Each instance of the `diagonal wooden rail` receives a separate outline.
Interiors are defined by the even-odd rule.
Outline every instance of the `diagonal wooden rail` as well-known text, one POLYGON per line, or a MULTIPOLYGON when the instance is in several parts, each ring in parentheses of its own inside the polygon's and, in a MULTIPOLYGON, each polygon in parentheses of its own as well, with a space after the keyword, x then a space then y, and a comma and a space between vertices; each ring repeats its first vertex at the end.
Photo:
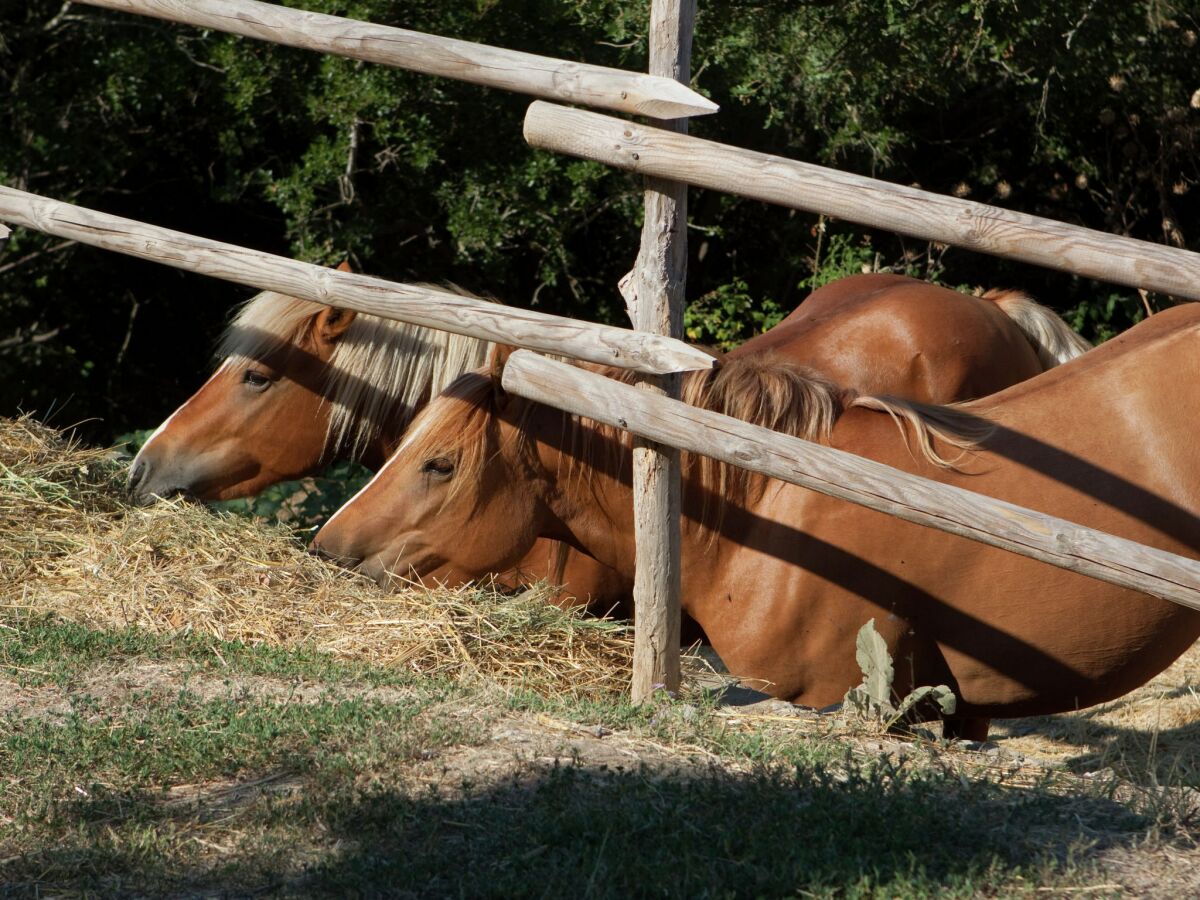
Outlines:
POLYGON ((348 273, 138 222, 0 186, 0 220, 112 251, 265 290, 483 339, 655 374, 712 367, 713 357, 676 339, 495 304, 426 286, 393 283, 379 278, 348 273))
POLYGON ((642 175, 661 177, 807 211, 821 213, 923 239, 941 242, 1119 284, 1200 301, 1200 253, 1115 235, 698 138, 595 113, 535 101, 527 111, 524 133, 530 145, 601 162, 642 175))
POLYGON ((683 117, 715 113, 719 106, 686 86, 672 79, 553 58, 251 0, 77 0, 88 5, 142 15, 278 43, 557 100, 661 118, 683 117))
POLYGON ((502 386, 511 393, 627 430, 666 445, 701 454, 913 522, 1017 553, 1040 561, 1200 610, 1200 562, 953 486, 940 484, 846 452, 778 433, 727 416, 649 394, 591 372, 530 353, 517 352, 507 360, 502 386))

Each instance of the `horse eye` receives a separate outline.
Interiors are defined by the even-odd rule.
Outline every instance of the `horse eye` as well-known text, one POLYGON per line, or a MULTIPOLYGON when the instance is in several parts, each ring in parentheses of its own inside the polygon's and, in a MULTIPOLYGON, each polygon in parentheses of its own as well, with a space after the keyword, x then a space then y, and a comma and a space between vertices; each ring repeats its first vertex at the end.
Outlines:
POLYGON ((255 390, 265 390, 271 383, 271 379, 260 372, 251 369, 247 369, 244 374, 242 379, 243 383, 255 390))
POLYGON ((453 472, 455 467, 453 461, 445 457, 438 457, 426 461, 422 466, 422 472, 426 474, 433 475, 444 478, 450 476, 453 472))

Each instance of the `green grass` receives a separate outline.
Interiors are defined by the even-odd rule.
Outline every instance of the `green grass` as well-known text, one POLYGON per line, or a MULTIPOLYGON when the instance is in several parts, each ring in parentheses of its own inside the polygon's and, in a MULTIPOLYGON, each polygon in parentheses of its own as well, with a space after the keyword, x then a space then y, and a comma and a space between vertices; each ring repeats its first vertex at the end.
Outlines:
POLYGON ((423 894, 509 897, 604 896, 732 897, 807 894, 876 897, 970 896, 1043 880, 1068 857, 1076 839, 1046 841, 1045 821, 1066 814, 1109 827, 1121 816, 1132 829, 1142 824, 1114 803, 1101 801, 1085 806, 1044 794, 962 784, 949 776, 879 769, 762 771, 736 777, 719 771, 691 776, 663 776, 637 772, 597 774, 559 767, 530 783, 521 780, 453 803, 401 799, 384 791, 318 810, 333 826, 354 824, 360 839, 357 852, 317 868, 308 884, 322 894, 358 893, 367 885, 398 884, 421 885, 423 894))
MULTIPOLYGON (((264 645, 252 646, 239 642, 219 640, 206 635, 184 634, 164 636, 133 628, 105 632, 48 616, 0 617, 0 673, 25 685, 52 683, 67 687, 79 672, 95 665, 140 659, 187 661, 200 670, 289 679, 305 679, 335 685, 403 686, 417 682, 413 675, 403 671, 342 660, 309 648, 286 648, 264 645)), ((435 683, 427 678, 421 678, 421 685, 435 683)))
POLYGON ((1179 826, 1102 790, 1064 792, 1053 780, 1020 787, 989 782, 915 752, 907 762, 851 755, 845 740, 792 730, 733 727, 703 697, 636 708, 623 701, 548 699, 533 694, 481 695, 466 686, 336 661, 308 651, 252 647, 198 637, 158 637, 133 630, 100 632, 48 619, 0 618, 0 676, 32 695, 52 694, 67 701, 49 712, 19 707, 0 720, 0 897, 65 893, 99 896, 220 895, 478 897, 761 897, 783 896, 894 897, 1010 895, 1097 882, 1087 857, 1096 842, 1133 846, 1151 833, 1179 834, 1179 826), (487 749, 492 723, 539 715, 606 728, 670 747, 703 748, 709 760, 647 769, 632 757, 598 770, 563 762, 520 763, 500 753, 501 776, 460 764, 487 749), (145 689, 93 691, 106 675, 166 663, 169 677, 145 689))

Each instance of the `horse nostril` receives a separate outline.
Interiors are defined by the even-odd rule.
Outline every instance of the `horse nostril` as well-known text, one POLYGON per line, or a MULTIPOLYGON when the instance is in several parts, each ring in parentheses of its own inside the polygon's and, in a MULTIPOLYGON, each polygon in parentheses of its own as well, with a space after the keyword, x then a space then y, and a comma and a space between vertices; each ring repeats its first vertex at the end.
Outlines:
POLYGON ((341 565, 345 564, 344 558, 328 550, 324 547, 315 539, 308 545, 308 552, 313 555, 323 560, 341 565))
POLYGON ((136 491, 138 486, 144 479, 149 467, 145 460, 135 460, 135 464, 131 469, 129 473, 127 482, 128 486, 131 491, 136 491))

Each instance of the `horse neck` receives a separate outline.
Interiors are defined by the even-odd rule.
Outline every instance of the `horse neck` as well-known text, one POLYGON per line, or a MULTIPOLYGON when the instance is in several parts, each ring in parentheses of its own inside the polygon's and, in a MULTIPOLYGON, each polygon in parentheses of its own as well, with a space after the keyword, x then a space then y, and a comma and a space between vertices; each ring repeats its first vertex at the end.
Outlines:
POLYGON ((590 556, 621 574, 632 578, 634 551, 630 480, 631 460, 628 448, 602 444, 602 438, 582 449, 571 437, 580 435, 568 414, 541 404, 522 401, 510 409, 512 421, 519 422, 527 446, 533 447, 540 467, 549 483, 545 504, 549 517, 541 526, 539 537, 561 541, 590 556))
MULTIPOLYGON (((580 456, 580 447, 569 444, 570 424, 568 415, 540 404, 532 404, 523 412, 525 436, 537 449, 538 459, 552 484, 547 501, 550 517, 538 536, 562 541, 609 567, 631 583, 635 574, 636 547, 634 531, 632 476, 632 452, 628 442, 613 447, 607 434, 592 439, 605 445, 591 448, 592 453, 580 456)), ((715 560, 719 557, 721 535, 700 525, 701 519, 712 514, 704 508, 702 492, 696 483, 699 475, 694 470, 684 474, 684 515, 681 532, 684 569, 689 578, 716 578, 715 560)))

